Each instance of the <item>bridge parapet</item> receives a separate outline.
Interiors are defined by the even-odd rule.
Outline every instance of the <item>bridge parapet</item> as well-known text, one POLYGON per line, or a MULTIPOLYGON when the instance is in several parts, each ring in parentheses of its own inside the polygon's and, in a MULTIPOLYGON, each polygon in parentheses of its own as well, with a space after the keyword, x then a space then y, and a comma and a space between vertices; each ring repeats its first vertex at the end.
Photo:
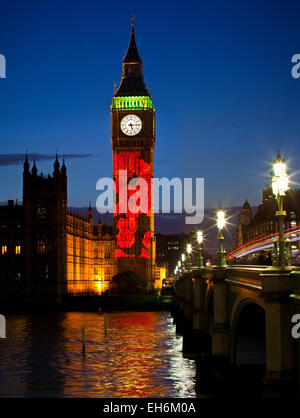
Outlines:
POLYGON ((255 290, 260 292, 262 289, 262 279, 261 275, 267 267, 261 266, 228 266, 227 270, 227 274, 226 281, 229 285, 233 285, 255 290))
POLYGON ((292 266, 287 266, 285 267, 270 267, 265 270, 261 275, 262 281, 262 295, 265 299, 269 299, 278 300, 284 298, 288 298, 292 291, 292 266))

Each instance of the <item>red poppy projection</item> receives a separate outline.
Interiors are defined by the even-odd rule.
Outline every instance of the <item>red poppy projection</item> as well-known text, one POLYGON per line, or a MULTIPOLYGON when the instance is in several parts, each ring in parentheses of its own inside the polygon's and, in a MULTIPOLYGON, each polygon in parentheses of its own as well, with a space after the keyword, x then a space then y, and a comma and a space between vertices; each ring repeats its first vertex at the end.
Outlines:
POLYGON ((121 152, 114 156, 114 174, 116 189, 116 200, 114 214, 114 218, 116 218, 116 228, 118 232, 116 238, 117 247, 115 251, 115 258, 139 257, 148 259, 151 246, 151 233, 150 226, 151 204, 151 165, 145 162, 140 156, 140 151, 134 151, 132 152, 121 152), (137 178, 136 187, 128 187, 128 183, 135 178, 137 178), (129 205, 131 199, 134 203, 135 211, 130 210, 129 205), (146 208, 141 204, 146 201, 146 208), (137 179, 144 179, 142 183, 137 179), (126 178, 122 175, 126 172, 126 178), (138 198, 135 197, 138 192, 138 198))

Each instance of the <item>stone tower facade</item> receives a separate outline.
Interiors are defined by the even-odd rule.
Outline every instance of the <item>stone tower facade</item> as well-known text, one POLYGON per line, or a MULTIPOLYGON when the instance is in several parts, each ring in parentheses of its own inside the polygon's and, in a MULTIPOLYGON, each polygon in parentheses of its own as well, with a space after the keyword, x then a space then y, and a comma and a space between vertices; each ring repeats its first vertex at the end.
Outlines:
POLYGON ((118 272, 129 270, 133 271, 146 280, 148 289, 153 286, 153 274, 155 255, 154 216, 151 209, 153 196, 152 195, 151 181, 154 173, 153 159, 155 140, 155 111, 150 94, 144 83, 143 72, 143 64, 137 49, 133 23, 129 47, 123 61, 122 79, 118 89, 114 93, 111 109, 111 139, 113 154, 113 175, 116 185, 116 198, 114 214, 114 228, 116 239, 115 257, 118 261, 118 272), (134 204, 131 208, 130 202, 134 204))
POLYGON ((241 210, 240 211, 239 215, 238 220, 237 230, 234 237, 234 248, 238 248, 244 244, 244 227, 250 224, 252 219, 252 210, 247 200, 248 199, 246 199, 241 210))
POLYGON ((67 213, 67 181, 66 168, 64 162, 61 168, 57 157, 54 163, 54 168, 53 175, 45 177, 42 174, 38 175, 35 161, 31 170, 27 158, 24 164, 23 181, 24 230, 25 266, 25 281, 29 298, 50 299, 48 300, 60 299, 62 295, 66 293, 66 280, 67 276, 66 265, 66 235, 67 213))

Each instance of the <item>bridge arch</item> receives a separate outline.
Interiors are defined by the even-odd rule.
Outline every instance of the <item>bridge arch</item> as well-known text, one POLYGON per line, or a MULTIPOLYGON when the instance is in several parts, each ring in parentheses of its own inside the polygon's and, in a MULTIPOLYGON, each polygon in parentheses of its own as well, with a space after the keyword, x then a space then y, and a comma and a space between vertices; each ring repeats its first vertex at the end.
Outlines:
POLYGON ((265 307, 255 299, 247 298, 241 301, 240 301, 233 313, 230 330, 230 354, 231 364, 238 367, 252 364, 261 365, 265 365, 266 361, 266 320, 265 307))

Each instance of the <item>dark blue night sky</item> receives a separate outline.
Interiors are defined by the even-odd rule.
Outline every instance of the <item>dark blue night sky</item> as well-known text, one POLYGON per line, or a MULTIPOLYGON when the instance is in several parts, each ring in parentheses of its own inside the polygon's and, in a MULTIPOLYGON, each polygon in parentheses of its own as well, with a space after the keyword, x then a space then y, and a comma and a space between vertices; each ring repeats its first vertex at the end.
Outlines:
MULTIPOLYGON (((296 1, 186 1, 181 3, 172 1, 60 1, 56 0, 32 1, 0 0, 0 53, 7 57, 7 79, 0 79, 0 154, 18 154, 26 152, 45 154, 83 154, 81 158, 67 159, 69 183, 69 205, 86 206, 90 197, 95 201, 97 194, 95 187, 98 177, 111 176, 112 158, 110 139, 110 108, 114 82, 118 85, 121 79, 122 57, 128 46, 130 35, 130 19, 133 11, 136 18, 135 32, 138 49, 143 60, 145 80, 149 82, 156 111, 156 133, 155 176, 205 177, 205 206, 212 207, 221 204, 233 206, 242 204, 246 196, 251 204, 259 204, 262 189, 268 182, 269 164, 274 158, 279 147, 293 171, 299 170, 300 152, 300 79, 291 78, 291 57, 300 51, 299 21, 300 17, 300 3, 296 1)), ((22 165, 7 165, 7 159, 0 158, 0 201, 22 197, 22 165)), ((45 173, 52 172, 52 160, 37 162, 38 168, 45 173)))

